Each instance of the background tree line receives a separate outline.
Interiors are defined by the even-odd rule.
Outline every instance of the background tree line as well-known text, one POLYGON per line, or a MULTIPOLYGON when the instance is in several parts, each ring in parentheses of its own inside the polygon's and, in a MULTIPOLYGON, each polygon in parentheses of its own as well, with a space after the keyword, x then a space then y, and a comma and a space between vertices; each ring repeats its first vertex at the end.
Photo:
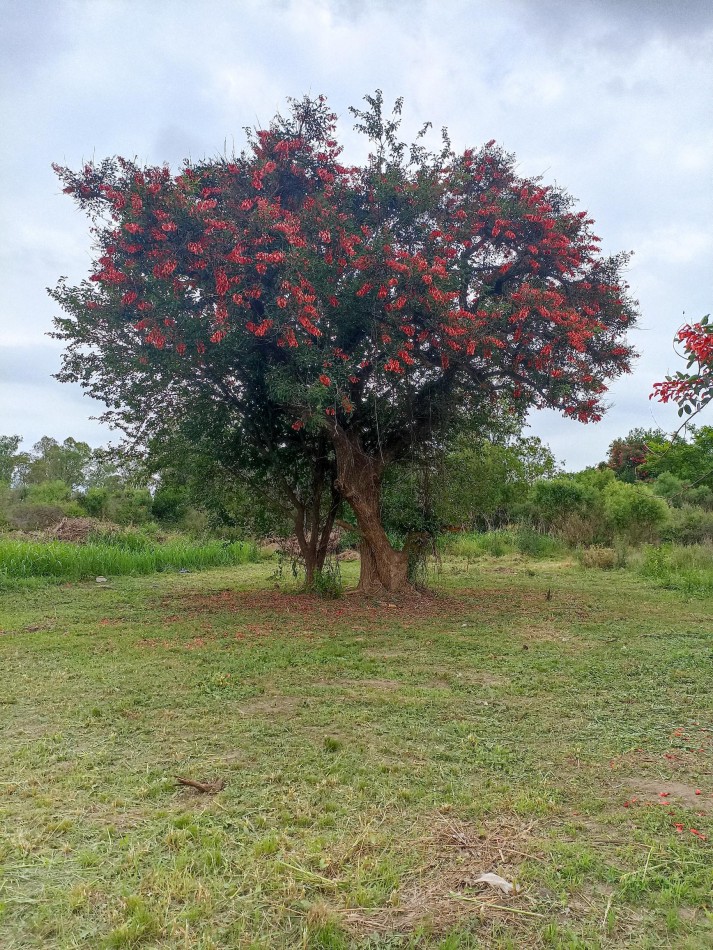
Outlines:
MULTIPOLYGON (((381 513, 391 541, 397 548, 414 531, 433 539, 443 533, 486 530, 518 524, 556 537, 573 546, 669 540, 685 544, 713 542, 713 426, 691 427, 686 436, 669 441, 661 431, 637 429, 611 443, 607 460, 577 473, 563 473, 548 447, 538 438, 525 435, 517 422, 504 416, 487 432, 465 425, 445 444, 430 444, 410 458, 386 469, 381 513)), ((23 532, 47 529, 64 517, 90 517, 120 525, 149 526, 220 537, 287 537, 294 533, 293 512, 285 505, 280 486, 271 487, 259 474, 221 462, 219 452, 204 453, 198 434, 185 432, 135 454, 94 448, 69 436, 62 442, 44 436, 28 451, 21 450, 21 436, 0 436, 0 524, 5 531, 23 532)), ((349 543, 349 512, 340 510, 338 519, 349 543)), ((203 438, 215 437, 208 429, 203 438)))

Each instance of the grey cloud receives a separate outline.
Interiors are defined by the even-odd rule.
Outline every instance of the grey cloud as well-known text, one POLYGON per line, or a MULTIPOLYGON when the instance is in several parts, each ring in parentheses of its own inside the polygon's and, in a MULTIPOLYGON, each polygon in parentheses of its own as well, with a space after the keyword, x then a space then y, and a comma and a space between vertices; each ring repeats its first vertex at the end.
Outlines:
POLYGON ((629 49, 655 38, 672 43, 689 42, 698 43, 713 31, 713 4, 708 0, 536 0, 505 0, 512 7, 517 7, 528 22, 556 43, 570 40, 578 35, 583 44, 597 45, 602 52, 629 49))
POLYGON ((43 66, 55 55, 58 48, 64 45, 72 25, 65 16, 67 6, 61 2, 46 2, 42 0, 6 0, 0 7, 0 16, 2 20, 2 31, 0 35, 0 74, 17 79, 21 76, 26 79, 28 74, 43 66))

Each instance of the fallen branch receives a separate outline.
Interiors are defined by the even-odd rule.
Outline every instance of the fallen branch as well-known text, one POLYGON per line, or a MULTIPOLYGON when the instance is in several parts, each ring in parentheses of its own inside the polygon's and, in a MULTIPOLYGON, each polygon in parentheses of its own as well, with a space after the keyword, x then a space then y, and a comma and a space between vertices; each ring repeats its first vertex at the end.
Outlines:
POLYGON ((202 793, 209 794, 215 794, 224 788, 225 783, 220 779, 210 782, 200 782, 186 777, 176 776, 175 780, 179 785, 191 787, 202 793))

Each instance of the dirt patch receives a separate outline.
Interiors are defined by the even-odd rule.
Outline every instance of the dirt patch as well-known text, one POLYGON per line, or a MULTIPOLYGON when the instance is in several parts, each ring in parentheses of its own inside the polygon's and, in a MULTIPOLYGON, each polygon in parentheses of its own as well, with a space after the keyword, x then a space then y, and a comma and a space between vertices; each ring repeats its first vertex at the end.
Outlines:
POLYGON ((272 695, 265 695, 242 702, 239 707, 239 711, 244 715, 277 715, 289 713, 300 707, 304 707, 310 704, 303 697, 277 694, 272 695))
POLYGON ((384 651, 376 649, 365 649, 362 654, 368 658, 380 660, 386 660, 397 659, 405 657, 404 653, 393 651, 384 651))
POLYGON ((367 624, 363 631, 383 625, 390 627, 396 622, 408 626, 427 620, 462 619, 464 614, 473 622, 510 615, 525 609, 529 611, 537 606, 529 592, 515 588, 466 590, 455 594, 438 592, 416 593, 393 600, 375 600, 354 592, 338 601, 325 601, 310 595, 285 593, 278 591, 245 591, 223 590, 210 593, 186 591, 159 600, 160 605, 169 615, 184 618, 205 614, 228 612, 248 614, 258 625, 268 619, 279 617, 281 622, 293 626, 305 620, 328 627, 355 624, 367 624))
POLYGON ((460 684, 500 688, 510 684, 510 678, 483 671, 481 672, 470 672, 463 674, 455 674, 453 678, 453 682, 460 684))
POLYGON ((96 519, 78 517, 80 518, 65 518, 52 527, 46 530, 45 537, 50 540, 57 540, 82 544, 87 542, 90 535, 96 531, 101 527, 105 527, 101 522, 96 519))
POLYGON ((622 789, 630 796, 629 801, 634 799, 643 804, 679 804, 697 811, 710 813, 713 809, 713 797, 710 793, 706 794, 704 789, 698 789, 694 786, 666 779, 653 779, 645 777, 621 777, 622 789))
POLYGON ((535 620, 528 620, 520 625, 517 632, 524 641, 529 642, 555 643, 565 645, 569 644, 571 649, 572 645, 580 646, 581 642, 574 638, 566 634, 565 629, 559 627, 552 623, 542 622, 538 622, 535 620))
POLYGON ((377 678, 369 679, 324 680, 315 685, 343 688, 352 691, 367 690, 388 691, 392 691, 400 689, 404 686, 403 682, 377 678))
POLYGON ((471 824, 440 815, 434 819, 432 828, 419 843, 423 853, 424 865, 405 882, 394 897, 392 906, 363 910, 347 909, 339 911, 341 918, 356 937, 371 934, 408 933, 425 924, 433 935, 440 935, 453 928, 459 921, 477 914, 483 919, 507 918, 511 926, 517 921, 517 911, 529 911, 529 898, 525 892, 508 895, 475 881, 482 873, 495 872, 509 882, 516 882, 519 865, 528 858, 539 859, 532 851, 533 823, 525 826, 516 819, 500 821, 478 829, 471 824), (507 913, 511 905, 514 913, 507 913))

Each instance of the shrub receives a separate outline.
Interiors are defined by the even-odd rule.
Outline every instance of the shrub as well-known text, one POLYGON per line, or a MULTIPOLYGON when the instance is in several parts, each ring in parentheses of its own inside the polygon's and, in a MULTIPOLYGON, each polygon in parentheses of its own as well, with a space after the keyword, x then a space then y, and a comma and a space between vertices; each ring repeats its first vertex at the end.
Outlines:
POLYGON ((143 524, 150 520, 152 509, 152 498, 150 492, 145 489, 136 489, 126 488, 110 496, 108 503, 108 515, 110 520, 120 525, 136 525, 143 524))
POLYGON ((653 494, 651 490, 643 485, 615 481, 604 490, 604 510, 616 533, 635 543, 656 539, 659 530, 669 520, 669 509, 665 501, 653 494))
POLYGON ((662 539, 684 545, 713 543, 713 512, 689 505, 685 505, 671 510, 668 523, 661 532, 662 539))
POLYGON ((87 514, 91 517, 102 519, 108 518, 109 512, 109 499, 110 497, 108 489, 103 487, 92 487, 78 497, 78 502, 87 514))
POLYGON ((602 570, 610 570, 620 566, 618 552, 613 548, 606 548, 594 546, 578 551, 577 555, 580 565, 586 568, 594 568, 602 570))
POLYGON ((315 572, 313 580, 313 591, 319 598, 327 600, 337 599, 341 597, 344 587, 338 561, 335 560, 325 563, 323 570, 315 572))
POLYGON ((22 531, 33 531, 45 529, 59 522, 65 515, 63 508, 55 505, 22 503, 10 509, 7 513, 7 520, 11 528, 22 531))

